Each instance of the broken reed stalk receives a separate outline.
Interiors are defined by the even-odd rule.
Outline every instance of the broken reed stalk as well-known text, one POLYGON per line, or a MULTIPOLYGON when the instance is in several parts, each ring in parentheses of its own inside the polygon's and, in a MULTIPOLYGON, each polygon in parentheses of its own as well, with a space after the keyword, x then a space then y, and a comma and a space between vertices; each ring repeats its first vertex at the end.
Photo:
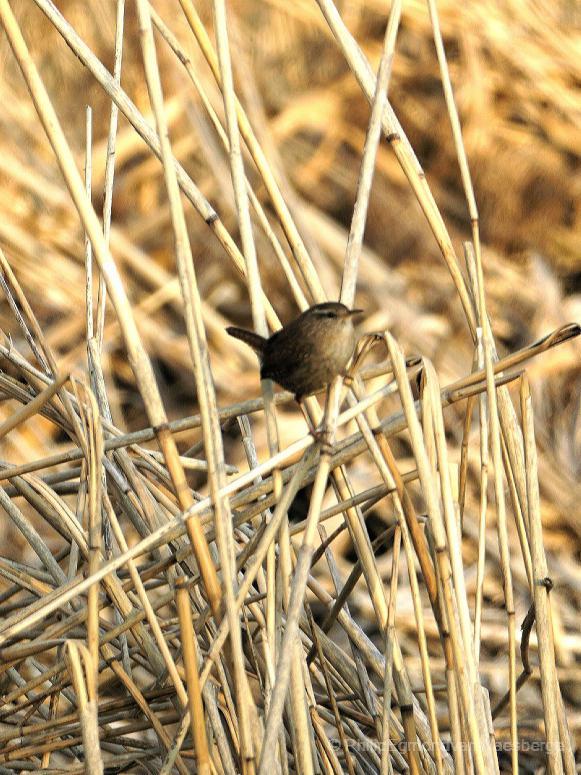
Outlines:
POLYGON ((239 273, 246 277, 255 328, 264 335, 278 324, 257 259, 250 204, 299 306, 326 298, 323 286, 271 168, 234 90, 235 52, 223 1, 214 0, 217 54, 190 0, 179 2, 225 101, 225 132, 184 49, 145 0, 137 0, 143 60, 157 131, 153 131, 121 88, 122 0, 117 3, 114 78, 50 2, 34 0, 162 162, 175 245, 182 306, 201 415, 168 423, 153 372, 109 248, 117 109, 112 109, 108 135, 103 230, 90 204, 89 163, 85 188, 7 1, 0 0, 0 17, 77 208, 100 269, 96 324, 93 315, 90 261, 87 270, 87 343, 92 389, 66 391, 63 364, 59 369, 24 294, 2 254, 3 289, 41 370, 34 369, 12 346, 0 349, 25 384, 2 374, 2 392, 24 404, 0 429, 0 438, 40 413, 69 434, 76 448, 0 471, 11 482, 0 490, 0 502, 44 567, 0 561, 0 573, 12 586, 0 599, 9 616, 0 627, 2 672, 13 683, 0 716, 16 725, 0 734, 5 764, 27 756, 47 772, 75 771, 81 742, 90 771, 102 772, 105 763, 136 765, 144 755, 155 757, 161 773, 186 772, 192 746, 200 771, 286 772, 359 771, 363 752, 367 768, 386 774, 407 766, 412 773, 493 772, 497 767, 493 721, 478 667, 486 637, 483 630, 489 430, 495 483, 499 555, 508 621, 510 723, 513 773, 518 766, 515 608, 503 470, 508 483, 527 578, 535 599, 547 741, 561 746, 549 752, 553 770, 572 774, 571 745, 556 675, 548 590, 537 582, 545 576, 532 415, 526 377, 507 370, 579 333, 578 326, 564 327, 532 346, 498 361, 486 310, 477 212, 435 5, 429 2, 432 27, 473 233, 474 247, 465 248, 471 297, 445 226, 414 153, 385 94, 402 7, 396 2, 389 17, 377 79, 331 0, 318 0, 326 21, 371 106, 352 227, 343 264, 342 301, 353 306, 380 129, 385 133, 437 240, 457 290, 475 346, 472 374, 441 390, 433 364, 423 359, 420 400, 415 402, 410 386, 418 365, 409 370, 398 343, 385 333, 391 363, 367 369, 368 376, 393 373, 393 380, 368 394, 358 375, 341 393, 349 408, 340 412, 340 379, 333 388, 327 414, 332 432, 355 420, 359 431, 320 453, 307 435, 279 452, 271 387, 264 385, 264 399, 218 409, 208 358, 207 320, 194 269, 180 188, 207 222, 239 273), (229 155, 243 254, 212 207, 173 156, 151 20, 187 70, 229 155), (102 365, 106 283, 151 427, 135 433, 120 433, 111 420, 102 365), (463 563, 463 523, 469 520, 470 434, 473 409, 479 406, 478 551, 475 612, 472 620, 463 563), (269 457, 260 464, 249 424, 242 422, 250 470, 227 481, 221 421, 263 411, 268 425, 269 457), (207 497, 189 488, 173 433, 200 427, 207 460, 207 497), (402 648, 399 560, 403 540, 423 686, 413 686, 409 648, 402 648), (386 496, 390 497, 394 538, 388 595, 383 567, 369 534, 368 514, 386 496), (459 476, 451 465, 442 409, 466 399, 459 476), (290 262, 246 173, 241 138, 255 164, 294 260, 290 262), (346 602, 362 588, 374 614, 381 651, 365 633, 346 602), (12 502, 18 495, 55 530, 65 548, 56 558, 24 512, 12 502), (357 567, 342 588, 331 546, 345 532, 354 546, 357 567), (306 519, 289 529, 288 513, 300 487, 314 482, 306 519), (416 467, 403 473, 390 444, 407 430, 416 467), (357 488, 349 465, 361 454, 380 483, 357 488), (435 696, 433 647, 444 655, 446 691, 442 702, 435 696), (505 385, 521 379, 521 427, 505 385), (440 712, 448 713, 453 757, 444 750, 440 712), (328 626, 333 619, 347 638, 348 650, 329 638, 328 626), (335 596, 320 583, 318 562, 325 557, 335 596), (101 548, 101 519, 110 521, 115 544, 101 548), (40 477, 32 472, 76 461, 82 466, 40 477), (340 515, 345 522, 327 538, 320 522, 340 515), (404 412, 385 415, 385 402, 397 394, 404 412), (327 625, 317 625, 311 595, 325 608, 327 625), (107 698, 112 680, 126 691, 121 700, 107 698), (323 509, 327 482, 331 482, 337 503, 323 509), (157 437, 162 456, 138 446, 157 437), (77 495, 76 514, 63 497, 77 495), (50 652, 65 642, 66 658, 50 652), (297 558, 291 536, 301 535, 297 558), (417 513, 418 502, 428 511, 427 520, 417 513), (128 541, 129 522, 138 536, 128 541), (18 611, 19 593, 29 595, 18 611), (433 613, 423 611, 426 594, 433 613), (59 563, 69 560, 68 577, 59 563), (317 551, 317 535, 327 544, 317 551), (415 695, 425 695, 426 711, 415 695))

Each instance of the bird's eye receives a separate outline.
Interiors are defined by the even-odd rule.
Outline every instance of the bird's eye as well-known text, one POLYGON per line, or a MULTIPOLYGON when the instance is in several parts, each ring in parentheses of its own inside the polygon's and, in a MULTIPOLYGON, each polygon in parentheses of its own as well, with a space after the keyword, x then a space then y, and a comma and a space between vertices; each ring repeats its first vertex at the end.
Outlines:
POLYGON ((324 314, 325 317, 330 318, 335 318, 336 316, 335 312, 333 311, 326 311, 324 314))

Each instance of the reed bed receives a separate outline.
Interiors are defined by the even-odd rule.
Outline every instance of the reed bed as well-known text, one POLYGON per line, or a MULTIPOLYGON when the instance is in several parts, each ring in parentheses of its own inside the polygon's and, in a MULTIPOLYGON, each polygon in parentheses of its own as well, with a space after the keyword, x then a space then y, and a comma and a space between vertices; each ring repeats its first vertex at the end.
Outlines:
POLYGON ((575 4, 413 2, 253 1, 83 0, 0 0, 3 69, 0 146, 0 411, 2 540, 0 544, 0 773, 376 773, 574 773, 579 744, 580 468, 579 269, 580 21, 575 4), (331 445, 316 442, 291 395, 260 382, 255 355, 223 330, 234 321, 266 335, 304 308, 327 298, 367 310, 350 374, 305 404, 311 425, 326 417, 331 445))

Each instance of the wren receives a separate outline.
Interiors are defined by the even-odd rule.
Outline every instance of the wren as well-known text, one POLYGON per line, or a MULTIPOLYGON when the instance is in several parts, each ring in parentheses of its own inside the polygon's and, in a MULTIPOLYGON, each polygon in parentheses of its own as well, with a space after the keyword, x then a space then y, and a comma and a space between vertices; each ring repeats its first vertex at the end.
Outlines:
POLYGON ((351 310, 341 303, 327 302, 310 307, 294 320, 267 339, 251 331, 234 327, 227 327, 228 334, 248 344, 259 356, 261 363, 261 379, 271 379, 295 395, 295 399, 300 403, 303 398, 313 394, 330 384, 335 377, 343 373, 354 351, 356 340, 353 317, 361 313, 359 309, 351 310))

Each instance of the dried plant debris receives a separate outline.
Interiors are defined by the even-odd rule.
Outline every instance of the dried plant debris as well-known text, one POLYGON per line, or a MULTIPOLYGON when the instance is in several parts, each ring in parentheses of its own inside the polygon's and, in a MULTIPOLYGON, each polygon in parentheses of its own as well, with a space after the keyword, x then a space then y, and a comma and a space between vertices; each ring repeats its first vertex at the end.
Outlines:
POLYGON ((0 82, 0 462, 0 773, 190 773, 563 773, 573 775, 579 746, 580 472, 579 219, 580 183, 579 14, 573 3, 464 3, 336 2, 115 1, 0 0, 3 72, 0 82), (329 299, 366 310, 348 372, 299 409, 292 395, 260 381, 256 354, 226 334, 227 325, 245 326, 265 337, 305 309, 329 299))

